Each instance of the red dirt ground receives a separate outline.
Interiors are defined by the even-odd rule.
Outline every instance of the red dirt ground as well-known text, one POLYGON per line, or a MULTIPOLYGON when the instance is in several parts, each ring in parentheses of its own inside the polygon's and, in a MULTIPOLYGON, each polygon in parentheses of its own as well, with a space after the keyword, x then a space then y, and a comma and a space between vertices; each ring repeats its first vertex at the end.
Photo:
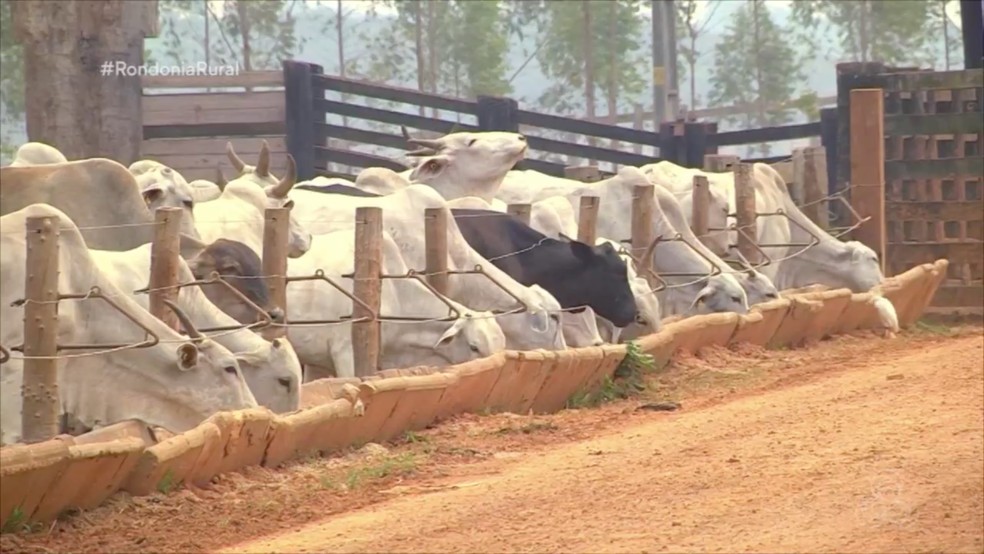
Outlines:
POLYGON ((466 415, 384 446, 369 445, 359 451, 296 462, 278 470, 256 469, 219 478, 210 489, 136 498, 118 497, 97 510, 65 517, 52 525, 0 536, 2 552, 578 552, 737 551, 838 552, 984 552, 984 334, 979 326, 951 330, 923 329, 889 341, 873 337, 842 337, 799 351, 767 351, 745 346, 733 350, 713 349, 683 360, 650 379, 644 396, 592 409, 568 410, 552 416, 466 415), (683 403, 675 413, 636 410, 641 404, 668 399, 683 403))

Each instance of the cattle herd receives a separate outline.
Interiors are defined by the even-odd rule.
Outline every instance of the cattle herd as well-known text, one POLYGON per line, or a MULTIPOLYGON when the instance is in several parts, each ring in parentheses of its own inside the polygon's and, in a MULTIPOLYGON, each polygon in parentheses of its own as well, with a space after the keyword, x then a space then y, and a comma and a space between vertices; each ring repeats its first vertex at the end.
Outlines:
MULTIPOLYGON (((717 312, 747 313, 752 305, 780 298, 780 291, 818 284, 865 293, 884 280, 874 251, 857 242, 841 242, 812 223, 794 204, 779 173, 765 163, 752 166, 757 213, 786 213, 785 217, 758 217, 757 235, 771 263, 755 269, 741 258, 735 269, 725 261, 737 242, 730 212, 735 205, 735 174, 705 172, 661 162, 638 168, 626 166, 606 181, 586 183, 513 168, 528 152, 525 136, 506 132, 455 132, 436 139, 406 138, 415 149, 406 153, 412 168, 401 173, 382 168, 365 168, 354 181, 321 177, 297 184, 295 163, 288 155, 286 175, 273 176, 265 143, 254 167, 227 148, 236 178, 187 182, 176 170, 149 159, 126 166, 105 158, 69 161, 57 149, 37 141, 22 145, 11 165, 0 168, 1 344, 8 350, 24 343, 27 220, 44 215, 59 220, 59 293, 83 293, 96 287, 134 319, 99 301, 61 301, 58 307, 58 344, 140 343, 147 328, 160 338, 152 347, 59 354, 58 373, 61 412, 76 432, 132 418, 179 433, 191 428, 217 411, 265 406, 280 414, 299 409, 302 382, 326 376, 354 376, 350 297, 320 279, 298 280, 287 287, 287 315, 272 303, 261 268, 265 209, 289 208, 288 277, 324 274, 351 293, 355 255, 356 208, 380 207, 383 215, 382 274, 401 275, 426 268, 425 209, 444 211, 447 217, 448 278, 445 294, 438 294, 422 279, 382 279, 379 368, 452 365, 505 350, 561 349, 622 341, 658 331, 665 318, 717 312), (182 216, 179 282, 188 283, 218 273, 231 287, 213 283, 182 287, 175 302, 168 302, 184 333, 177 332, 149 312, 148 288, 156 208, 180 208, 182 216), (632 202, 640 184, 653 191, 652 229, 657 237, 639 258, 621 246, 631 236, 632 202), (690 229, 693 176, 705 175, 710 185, 709 224, 720 230, 699 240, 690 229), (595 244, 576 241, 581 197, 598 197, 595 244), (247 325, 261 318, 283 326, 287 336, 269 340, 247 325), (514 202, 531 205, 529 224, 505 211, 514 202)), ((15 352, 2 366, 2 444, 20 441, 23 358, 15 352)), ((880 296, 875 301, 886 327, 898 327, 893 307, 880 296)))

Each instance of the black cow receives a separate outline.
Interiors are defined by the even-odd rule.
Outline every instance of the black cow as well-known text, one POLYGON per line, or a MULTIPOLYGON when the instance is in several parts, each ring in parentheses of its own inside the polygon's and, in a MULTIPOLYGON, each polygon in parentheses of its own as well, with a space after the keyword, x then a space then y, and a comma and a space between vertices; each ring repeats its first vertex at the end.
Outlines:
MULTIPOLYGON (((207 279, 215 271, 227 282, 260 308, 265 310, 274 321, 282 321, 284 313, 280 307, 273 305, 266 282, 262 277, 262 263, 259 257, 251 248, 240 242, 226 239, 218 239, 187 260, 188 265, 196 279, 207 279)), ((258 314, 223 286, 216 284, 199 286, 208 299, 218 308, 241 323, 248 324, 258 320, 258 314)))
POLYGON ((509 214, 487 210, 465 209, 451 209, 452 214, 462 234, 471 247, 497 267, 525 286, 539 285, 552 294, 564 308, 590 307, 599 315, 619 327, 624 327, 636 321, 637 309, 628 281, 626 264, 610 244, 593 247, 578 241, 552 239, 526 225, 523 221, 509 214))
POLYGON ((312 184, 296 185, 293 190, 303 190, 323 193, 328 194, 338 194, 356 197, 380 197, 381 195, 350 186, 337 184, 321 186, 312 184))

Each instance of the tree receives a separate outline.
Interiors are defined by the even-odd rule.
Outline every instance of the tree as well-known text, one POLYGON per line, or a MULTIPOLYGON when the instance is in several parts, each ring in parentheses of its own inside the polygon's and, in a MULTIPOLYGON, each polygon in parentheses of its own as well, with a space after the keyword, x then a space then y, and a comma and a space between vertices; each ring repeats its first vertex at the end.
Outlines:
MULTIPOLYGON (((793 113, 786 105, 794 96, 800 82, 804 80, 795 51, 787 41, 785 32, 773 20, 763 0, 751 0, 735 12, 721 39, 715 47, 715 60, 712 72, 709 99, 712 104, 753 104, 755 109, 745 114, 725 118, 732 121, 739 119, 750 128, 785 124, 792 119, 793 113)), ((764 143, 756 148, 764 155, 768 155, 769 147, 764 143)))
POLYGON ((543 107, 560 113, 581 112, 592 118, 595 111, 594 96, 596 69, 604 68, 603 94, 610 108, 617 106, 620 99, 641 94, 644 82, 641 71, 648 65, 641 50, 642 22, 638 0, 580 0, 578 9, 576 4, 559 2, 545 2, 540 5, 540 16, 536 21, 542 41, 537 56, 542 72, 554 82, 537 101, 543 107))
POLYGON ((819 47, 818 41, 823 39, 823 34, 817 31, 833 28, 838 32, 840 48, 826 55, 861 62, 877 61, 892 65, 922 64, 932 61, 931 49, 934 42, 932 38, 939 27, 933 24, 931 13, 932 4, 939 0, 909 0, 894 2, 875 0, 800 0, 792 4, 793 19, 799 27, 804 41, 815 49, 819 47))
POLYGON ((141 89, 140 79, 135 76, 105 75, 106 64, 121 62, 133 68, 143 63, 143 38, 157 30, 157 2, 101 2, 98 10, 88 3, 38 2, 10 2, 13 37, 23 48, 23 74, 27 127, 30 140, 46 142, 58 148, 70 159, 107 157, 128 165, 138 158, 142 138, 141 89))
POLYGON ((12 125, 22 123, 24 114, 24 73, 22 48, 14 39, 11 2, 0 2, 0 104, 3 115, 0 121, 5 131, 0 137, 0 153, 6 158, 11 158, 18 145, 10 144, 10 138, 6 132, 12 125))
POLYGON ((689 79, 689 87, 690 109, 697 109, 698 101, 696 90, 696 64, 702 53, 697 50, 697 39, 704 34, 718 9, 723 4, 723 0, 708 0, 703 7, 704 13, 698 18, 698 0, 675 0, 675 22, 678 36, 684 38, 678 46, 678 56, 683 63, 678 64, 686 67, 685 72, 689 79))

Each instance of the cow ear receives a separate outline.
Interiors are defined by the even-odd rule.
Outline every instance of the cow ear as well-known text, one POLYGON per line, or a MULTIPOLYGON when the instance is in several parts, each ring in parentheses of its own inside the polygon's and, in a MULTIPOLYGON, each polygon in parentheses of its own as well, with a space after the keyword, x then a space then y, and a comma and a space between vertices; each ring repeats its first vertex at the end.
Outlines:
POLYGON ((590 246, 584 243, 576 241, 569 242, 571 251, 577 259, 583 262, 588 262, 592 260, 594 256, 594 249, 590 246))
POLYGON ((706 286, 700 291, 694 301, 691 305, 691 309, 707 301, 713 293, 711 286, 706 286))
POLYGON ((189 260, 194 258, 201 254, 206 249, 207 245, 200 240, 184 233, 179 233, 179 243, 180 257, 185 260, 189 260))
POLYGON ((194 369, 197 365, 199 352, 197 346, 191 343, 183 343, 177 348, 178 360, 178 367, 183 371, 188 371, 194 369))
POLYGON ((458 335, 464 322, 463 320, 459 319, 446 330, 438 340, 433 347, 435 350, 442 346, 445 346, 451 343, 454 338, 458 335))

